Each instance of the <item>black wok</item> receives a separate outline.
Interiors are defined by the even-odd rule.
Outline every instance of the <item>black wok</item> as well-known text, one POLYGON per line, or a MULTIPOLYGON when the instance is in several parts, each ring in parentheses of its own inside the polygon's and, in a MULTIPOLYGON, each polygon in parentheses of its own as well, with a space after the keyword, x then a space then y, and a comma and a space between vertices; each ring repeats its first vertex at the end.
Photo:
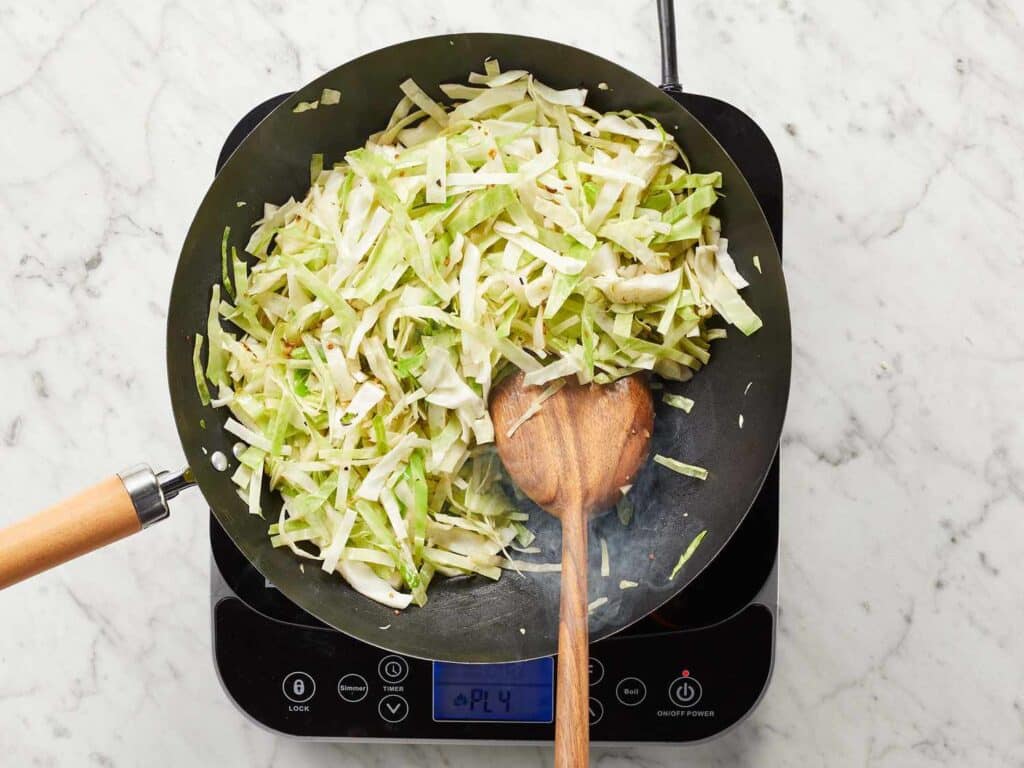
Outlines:
MULTIPOLYGON (((751 338, 736 332, 713 346, 712 362, 688 384, 666 386, 697 401, 691 414, 659 404, 651 450, 711 468, 706 482, 681 477, 649 462, 630 493, 636 508, 632 523, 624 527, 613 513, 591 521, 590 593, 610 600, 590 617, 590 639, 597 641, 628 626, 676 595, 708 565, 737 529, 757 495, 777 448, 788 394, 791 356, 788 305, 778 251, 755 196, 732 160, 699 121, 656 86, 613 63, 582 50, 541 39, 499 34, 457 34, 415 40, 370 53, 335 69, 298 90, 261 122, 234 152, 207 192, 184 242, 171 294, 167 330, 167 366, 175 421, 192 474, 154 478, 146 469, 121 476, 143 524, 166 515, 166 501, 194 478, 219 522, 240 550, 289 600, 336 629, 376 646, 415 657, 464 662, 513 661, 549 655, 557 650, 559 575, 506 572, 498 582, 466 577, 434 580, 426 607, 395 612, 356 593, 339 577, 309 566, 302 573, 293 554, 270 546, 266 526, 280 508, 276 494, 263 490, 267 520, 249 515, 227 472, 216 471, 208 456, 219 450, 230 458, 234 438, 222 430, 227 411, 202 406, 195 390, 192 365, 194 334, 204 328, 211 286, 220 279, 220 240, 225 226, 229 226, 239 247, 265 202, 302 196, 309 186, 309 156, 322 152, 328 165, 384 125, 399 95, 398 84, 410 75, 429 93, 440 99, 439 83, 462 81, 487 58, 496 57, 504 68, 525 68, 555 88, 589 87, 588 103, 600 111, 630 109, 656 117, 677 139, 697 171, 721 170, 725 196, 715 207, 743 269, 757 253, 764 273, 755 275, 743 295, 765 323, 751 338), (341 105, 294 115, 297 102, 315 100, 326 86, 341 91, 341 105), (668 576, 687 544, 702 530, 708 531, 700 547, 674 580, 668 576), (599 577, 598 540, 607 540, 614 578, 599 577), (637 581, 639 588, 619 591, 618 579, 637 581)), ((28 520, 16 540, 0 531, 0 586, 138 529, 129 524, 16 572, 3 570, 15 544, 23 549, 28 520)), ((525 501, 545 561, 559 560, 560 525, 525 501)), ((80 516, 82 497, 42 513, 80 516)), ((124 494, 105 487, 109 503, 123 505, 124 494)))

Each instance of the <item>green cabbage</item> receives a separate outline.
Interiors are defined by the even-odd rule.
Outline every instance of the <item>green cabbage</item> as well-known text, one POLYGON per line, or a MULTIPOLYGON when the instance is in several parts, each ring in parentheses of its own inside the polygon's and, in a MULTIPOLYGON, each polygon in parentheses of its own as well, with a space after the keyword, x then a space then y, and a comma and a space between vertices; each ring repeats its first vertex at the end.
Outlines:
POLYGON ((706 480, 708 476, 708 471, 706 468, 682 462, 672 458, 664 456, 660 454, 656 454, 653 458, 654 462, 682 475, 695 478, 701 480, 706 480))
POLYGON ((708 530, 702 530, 690 543, 681 555, 670 574, 669 581, 673 580, 685 564, 693 555, 706 535, 708 530))
POLYGON ((695 403, 692 399, 680 395, 667 393, 663 395, 663 402, 673 407, 680 409, 687 413, 691 411, 695 403))
MULTIPOLYGON (((526 518, 503 493, 487 400, 494 383, 518 367, 539 393, 524 422, 560 387, 564 376, 603 384, 642 370, 684 382, 710 358, 709 342, 722 334, 704 324, 716 312, 748 334, 761 323, 737 292, 742 282, 712 210, 722 175, 692 173, 675 142, 656 121, 629 112, 601 114, 585 106, 585 89, 554 90, 520 70, 503 72, 492 59, 467 85, 443 85, 440 90, 457 105, 445 106, 409 79, 399 85, 403 97, 383 130, 333 164, 317 153, 310 162, 311 187, 304 199, 266 205, 240 259, 225 229, 221 250, 223 291, 214 285, 206 331, 207 363, 202 367, 203 336, 197 335, 193 361, 201 400, 231 411, 225 428, 246 444, 233 477, 250 512, 261 516, 263 480, 282 498, 281 513, 268 526, 271 542, 338 574, 357 591, 395 609, 426 602, 428 586, 436 575, 476 574, 496 580, 504 568, 538 572, 558 571, 560 565, 512 559, 507 548, 536 553, 526 518)), ((659 456, 654 460, 682 473, 701 477, 702 469, 659 456)), ((299 104, 297 112, 339 102, 339 93, 326 88, 319 102, 299 104)), ((666 403, 689 410, 692 401, 668 394, 666 403)), ((624 498, 619 513, 626 524, 632 512, 624 498)))

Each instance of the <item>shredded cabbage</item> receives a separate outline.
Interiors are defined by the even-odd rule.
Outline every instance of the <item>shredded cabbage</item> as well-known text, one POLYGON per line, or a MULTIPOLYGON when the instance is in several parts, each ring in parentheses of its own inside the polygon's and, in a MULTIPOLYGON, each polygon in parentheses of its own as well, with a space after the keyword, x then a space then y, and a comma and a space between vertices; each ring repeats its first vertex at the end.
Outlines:
POLYGON ((692 556, 707 533, 707 530, 702 530, 690 543, 681 555, 670 574, 669 581, 673 580, 685 564, 692 556))
POLYGON ((510 426, 506 433, 507 437, 512 437, 517 430, 527 421, 539 412, 542 407, 544 402, 560 390, 565 384, 565 379, 554 382, 548 385, 544 390, 523 412, 510 426))
POLYGON ((695 403, 692 399, 676 394, 665 393, 662 398, 664 403, 681 410, 689 414, 695 403))
POLYGON ((193 364, 195 380, 201 403, 205 406, 210 404, 211 399, 209 390, 203 370, 201 360, 201 351, 204 339, 202 334, 197 333, 195 337, 193 356, 193 364))
POLYGON ((660 454, 656 454, 653 458, 654 462, 682 475, 695 478, 701 480, 706 480, 708 476, 708 470, 702 467, 685 463, 669 457, 666 457, 660 454))
MULTIPOLYGON (((508 551, 536 552, 526 516, 505 496, 487 404, 491 387, 515 367, 540 388, 531 416, 568 376, 600 385, 643 370, 682 382, 709 361, 710 341, 721 333, 705 324, 716 312, 748 334, 761 322, 739 295, 740 278, 712 209, 722 175, 692 173, 677 144, 655 120, 628 112, 601 114, 585 106, 585 89, 553 90, 522 70, 505 72, 491 59, 469 84, 440 86, 454 107, 433 98, 410 78, 399 85, 403 95, 385 128, 332 164, 320 154, 310 161, 311 189, 302 199, 266 205, 240 259, 223 234, 222 285, 214 285, 206 333, 207 363, 201 366, 203 338, 197 334, 194 361, 200 399, 231 411, 225 428, 244 442, 234 479, 251 514, 263 515, 263 480, 283 500, 279 516, 268 524, 272 543, 343 577, 356 591, 395 609, 424 604, 434 577, 473 574, 496 580, 503 569, 557 573, 561 564, 513 560, 508 551)), ((340 102, 340 92, 325 88, 318 101, 298 104, 295 113, 340 102)), ((694 475, 697 468, 657 456, 668 468, 694 475)), ((628 525, 632 506, 623 498, 619 517, 628 525)), ((689 400, 666 395, 667 403, 686 408, 689 400)), ((609 575, 606 544, 602 542, 602 574, 609 575)))

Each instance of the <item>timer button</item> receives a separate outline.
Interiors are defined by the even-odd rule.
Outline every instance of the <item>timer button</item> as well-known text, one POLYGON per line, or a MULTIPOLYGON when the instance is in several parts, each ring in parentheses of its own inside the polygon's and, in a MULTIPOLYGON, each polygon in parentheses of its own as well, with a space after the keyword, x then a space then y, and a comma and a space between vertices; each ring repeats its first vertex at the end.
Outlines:
POLYGON ((286 698, 290 701, 296 703, 304 703, 309 701, 313 697, 316 687, 315 682, 309 674, 299 671, 295 671, 286 675, 282 683, 282 690, 286 698))
POLYGON ((361 701, 367 696, 368 690, 368 684, 365 678, 358 674, 351 673, 345 675, 339 680, 337 688, 340 698, 345 701, 351 703, 356 703, 361 701))
POLYGON ((378 713, 383 720, 389 723, 398 723, 404 720, 409 714, 409 705, 405 698, 394 694, 390 694, 382 698, 378 705, 378 713))
POLYGON ((406 677, 409 670, 407 661, 403 658, 395 655, 390 655, 381 659, 378 666, 378 672, 381 679, 386 683, 395 684, 401 683, 406 677))
POLYGON ((625 706, 636 706, 643 702, 646 697, 647 691, 646 686, 640 678, 632 677, 627 677, 619 681, 615 691, 618 701, 625 706))
POLYGON ((676 705, 682 708, 689 708, 697 704, 700 700, 702 696, 702 687, 698 680, 689 676, 682 676, 673 681, 669 687, 669 699, 676 705))
POLYGON ((605 674, 605 670, 601 661, 591 656, 588 661, 589 683, 592 686, 596 685, 601 682, 605 674))
POLYGON ((603 717, 604 711, 602 703, 597 699, 593 697, 589 697, 589 725, 592 726, 600 722, 603 717))

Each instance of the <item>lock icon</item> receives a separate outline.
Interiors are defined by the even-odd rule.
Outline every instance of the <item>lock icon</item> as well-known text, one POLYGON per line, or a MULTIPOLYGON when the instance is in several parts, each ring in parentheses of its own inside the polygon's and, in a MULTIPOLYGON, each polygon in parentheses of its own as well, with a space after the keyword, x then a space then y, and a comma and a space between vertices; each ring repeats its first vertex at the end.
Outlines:
POLYGON ((290 701, 296 703, 304 703, 310 700, 315 692, 315 682, 309 674, 299 671, 288 673, 284 679, 282 685, 282 689, 285 697, 290 701))

